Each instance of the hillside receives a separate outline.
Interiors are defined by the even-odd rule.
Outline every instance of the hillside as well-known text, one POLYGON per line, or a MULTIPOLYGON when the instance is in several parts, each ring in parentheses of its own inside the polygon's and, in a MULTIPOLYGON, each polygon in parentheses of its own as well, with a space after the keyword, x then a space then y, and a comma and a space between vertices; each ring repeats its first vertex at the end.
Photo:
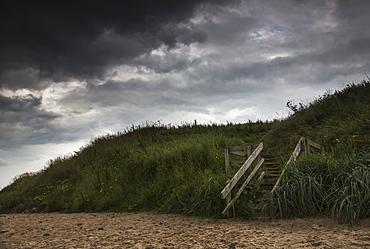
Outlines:
MULTIPOLYGON (((291 101, 286 105, 293 113, 284 120, 250 122, 242 124, 219 124, 197 125, 196 123, 174 126, 151 122, 141 126, 134 126, 120 133, 97 138, 73 155, 54 159, 40 172, 23 174, 0 192, 0 212, 45 212, 60 211, 64 212, 125 211, 151 210, 161 212, 170 212, 213 217, 219 217, 225 203, 220 197, 220 192, 224 186, 226 179, 231 178, 237 169, 226 173, 224 169, 224 149, 230 146, 263 141, 270 152, 281 162, 286 161, 300 137, 305 136, 324 145, 328 154, 343 157, 355 153, 359 150, 369 152, 370 130, 370 81, 364 81, 360 83, 347 85, 343 90, 325 94, 308 103, 300 103, 296 105, 291 101)), ((250 200, 251 196, 246 191, 236 205, 236 214, 247 215, 252 214, 253 206, 250 200)))
POLYGON ((210 216, 221 212, 216 208, 221 208, 219 196, 223 183, 229 176, 224 171, 224 161, 223 156, 224 148, 253 141, 260 141, 271 125, 270 123, 256 122, 258 123, 220 125, 212 124, 206 125, 184 124, 180 127, 167 126, 156 123, 133 127, 124 132, 98 138, 72 156, 51 160, 48 166, 40 172, 21 175, 9 186, 3 189, 0 194, 0 211, 5 212, 23 212, 24 210, 81 212, 92 211, 120 211, 143 210, 159 210, 165 212, 182 212, 210 216))
POLYGON ((328 153, 341 154, 361 148, 368 147, 370 142, 370 81, 364 81, 358 84, 349 84, 339 91, 333 93, 327 92, 308 103, 298 103, 296 106, 292 101, 288 101, 287 106, 293 112, 288 118, 274 124, 265 139, 276 155, 281 155, 285 160, 289 157, 289 153, 295 145, 301 136, 307 137, 325 146, 328 153))

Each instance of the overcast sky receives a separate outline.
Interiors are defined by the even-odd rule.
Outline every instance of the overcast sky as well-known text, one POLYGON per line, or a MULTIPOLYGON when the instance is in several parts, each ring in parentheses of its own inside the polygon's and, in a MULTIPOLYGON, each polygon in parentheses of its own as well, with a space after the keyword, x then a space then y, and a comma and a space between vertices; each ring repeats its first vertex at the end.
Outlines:
POLYGON ((0 6, 0 188, 10 183, 13 177, 22 173, 43 169, 48 160, 77 150, 97 136, 120 131, 133 124, 139 125, 148 121, 176 124, 195 120, 199 123, 240 123, 285 117, 289 110, 286 106, 287 100, 308 101, 328 90, 340 89, 348 83, 358 83, 370 73, 370 1, 352 0, 281 0, 277 1, 257 0, 203 0, 63 1, 2 0, 0 6))

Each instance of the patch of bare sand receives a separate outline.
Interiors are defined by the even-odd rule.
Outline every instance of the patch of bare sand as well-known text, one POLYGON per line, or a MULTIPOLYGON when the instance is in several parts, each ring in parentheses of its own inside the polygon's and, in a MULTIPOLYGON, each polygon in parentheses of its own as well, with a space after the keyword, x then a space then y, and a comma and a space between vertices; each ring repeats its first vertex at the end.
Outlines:
POLYGON ((50 213, 43 213, 39 214, 0 214, 0 249, 27 248, 159 248, 229 248, 230 244, 235 243, 236 248, 370 248, 370 219, 362 220, 359 225, 353 226, 342 224, 338 224, 329 218, 313 218, 265 221, 259 220, 225 219, 209 219, 169 214, 133 213, 84 213, 72 214, 50 213))

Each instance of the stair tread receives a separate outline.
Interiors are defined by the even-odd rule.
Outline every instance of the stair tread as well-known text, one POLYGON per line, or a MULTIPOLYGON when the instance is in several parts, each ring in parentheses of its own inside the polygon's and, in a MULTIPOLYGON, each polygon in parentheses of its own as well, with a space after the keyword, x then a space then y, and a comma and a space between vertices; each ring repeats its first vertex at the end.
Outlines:
POLYGON ((258 193, 262 195, 262 196, 257 198, 255 202, 261 202, 268 199, 267 197, 263 197, 264 194, 269 192, 272 190, 280 176, 281 172, 278 166, 279 164, 277 163, 275 158, 271 155, 262 153, 262 157, 265 159, 263 170, 265 171, 265 175, 260 183, 260 189, 259 187, 258 193))
POLYGON ((277 168, 263 168, 267 171, 279 171, 279 172, 281 171, 277 168))
POLYGON ((276 183, 274 182, 262 182, 261 185, 265 186, 269 185, 273 185, 276 183))

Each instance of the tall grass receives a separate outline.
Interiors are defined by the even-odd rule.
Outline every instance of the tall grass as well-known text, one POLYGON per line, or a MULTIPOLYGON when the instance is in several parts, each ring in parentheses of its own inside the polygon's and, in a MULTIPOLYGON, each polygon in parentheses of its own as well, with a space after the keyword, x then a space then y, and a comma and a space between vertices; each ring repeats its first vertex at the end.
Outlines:
MULTIPOLYGON (((158 122, 128 127, 121 132, 100 137, 72 155, 51 160, 41 172, 23 174, 15 179, 13 183, 0 191, 0 212, 47 211, 79 212, 102 211, 127 211, 150 210, 160 212, 173 212, 186 214, 219 217, 226 203, 219 197, 227 179, 232 177, 238 169, 233 167, 227 174, 224 169, 224 149, 231 146, 263 141, 268 150, 284 165, 301 136, 305 136, 325 146, 327 153, 325 157, 318 156, 299 161, 289 166, 283 182, 273 193, 273 197, 265 209, 270 215, 280 217, 303 216, 329 212, 334 218, 347 222, 354 222, 364 217, 369 217, 369 164, 370 118, 370 81, 364 81, 359 84, 349 84, 343 90, 324 94, 307 104, 299 103, 296 107, 292 101, 287 104, 293 113, 286 119, 267 122, 247 122, 243 124, 208 124, 184 123, 179 126, 162 124, 158 122)), ((252 181, 235 204, 235 211, 238 215, 251 216, 254 211, 252 181)))
POLYGON ((347 154, 341 158, 333 157, 328 155, 324 156, 315 155, 308 158, 301 159, 288 166, 283 182, 276 190, 271 193, 271 198, 265 207, 265 212, 272 216, 281 218, 298 216, 302 217, 324 213, 330 213, 332 217, 340 221, 351 223, 355 223, 363 218, 370 217, 370 149, 368 148, 356 153, 347 154))
POLYGON ((219 125, 213 124, 205 125, 185 124, 179 127, 167 126, 157 123, 131 127, 124 132, 98 138, 72 156, 53 159, 45 169, 31 176, 25 175, 15 180, 13 184, 3 189, 0 195, 0 212, 20 212, 25 210, 77 212, 102 211, 125 211, 152 210, 160 212, 174 212, 192 215, 213 216, 220 216, 225 203, 220 197, 220 193, 225 184, 226 179, 231 177, 233 170, 226 173, 224 167, 224 148, 250 142, 260 141, 271 123, 258 122, 256 123, 219 125))
POLYGON ((370 80, 365 80, 358 84, 348 84, 341 90, 336 91, 332 93, 328 91, 321 96, 315 98, 307 103, 300 103, 296 106, 292 101, 288 101, 288 106, 292 112, 288 118, 275 122, 271 129, 265 136, 265 140, 274 155, 280 159, 282 163, 287 161, 294 147, 301 136, 307 137, 325 146, 326 151, 339 156, 349 151, 356 150, 369 145, 370 137, 370 80))

